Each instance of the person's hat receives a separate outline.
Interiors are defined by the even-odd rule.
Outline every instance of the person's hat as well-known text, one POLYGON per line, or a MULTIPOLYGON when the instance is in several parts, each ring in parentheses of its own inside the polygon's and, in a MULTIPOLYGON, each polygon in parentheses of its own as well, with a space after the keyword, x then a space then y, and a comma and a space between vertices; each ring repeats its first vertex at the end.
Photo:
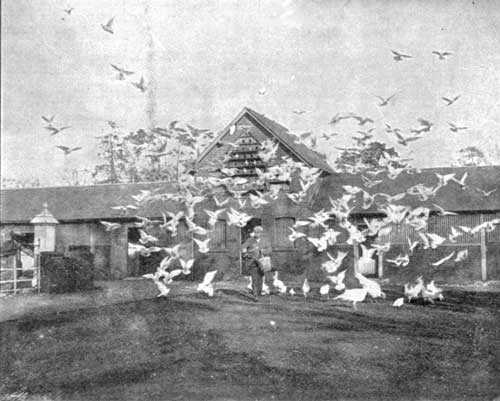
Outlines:
POLYGON ((263 232, 263 228, 260 226, 256 226, 255 228, 254 226, 253 232, 263 232))

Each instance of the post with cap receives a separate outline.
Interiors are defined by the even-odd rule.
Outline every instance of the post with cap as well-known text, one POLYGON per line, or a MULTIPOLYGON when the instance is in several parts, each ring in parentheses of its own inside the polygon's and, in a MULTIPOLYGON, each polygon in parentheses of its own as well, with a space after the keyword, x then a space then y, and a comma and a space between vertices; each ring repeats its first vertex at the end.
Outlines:
POLYGON ((55 226, 60 223, 57 220, 48 209, 47 203, 43 203, 43 211, 32 219, 30 223, 34 225, 34 230, 35 244, 39 244, 38 252, 51 252, 55 251, 55 226))

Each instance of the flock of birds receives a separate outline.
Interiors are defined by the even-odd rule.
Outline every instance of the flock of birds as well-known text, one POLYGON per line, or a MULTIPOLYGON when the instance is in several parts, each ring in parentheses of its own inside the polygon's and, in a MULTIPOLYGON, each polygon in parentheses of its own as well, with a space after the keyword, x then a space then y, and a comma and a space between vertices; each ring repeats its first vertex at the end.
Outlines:
MULTIPOLYGON (((372 298, 386 298, 378 283, 365 277, 360 273, 355 274, 361 288, 346 289, 344 282, 346 270, 339 272, 347 253, 339 250, 334 257, 327 249, 336 244, 342 229, 348 236, 347 245, 361 244, 362 252, 358 263, 368 262, 376 254, 390 251, 391 243, 379 241, 369 247, 364 244, 368 235, 382 239, 389 235, 395 224, 407 224, 417 231, 419 238, 416 242, 408 238, 408 253, 387 261, 397 266, 407 266, 415 248, 421 246, 425 249, 435 249, 446 241, 455 242, 460 235, 494 231, 500 223, 500 219, 484 222, 474 227, 463 226, 451 227, 451 232, 445 237, 427 231, 429 215, 436 210, 441 215, 453 215, 435 203, 435 210, 425 207, 412 208, 394 203, 412 195, 423 201, 431 199, 445 186, 455 184, 464 189, 474 189, 487 197, 498 189, 475 188, 467 183, 467 172, 460 179, 453 173, 442 175, 436 172, 437 184, 431 187, 420 183, 398 194, 372 193, 368 192, 386 179, 394 180, 402 173, 414 174, 419 172, 408 164, 409 160, 384 152, 380 157, 376 168, 366 165, 361 158, 363 150, 374 137, 374 128, 365 128, 376 122, 371 118, 352 113, 338 113, 329 120, 332 127, 344 120, 355 120, 361 137, 353 137, 357 144, 352 148, 340 148, 358 156, 355 163, 342 166, 345 172, 362 175, 363 187, 344 185, 344 194, 337 199, 330 199, 331 209, 319 211, 306 219, 297 221, 290 228, 289 241, 305 240, 319 252, 325 252, 327 259, 321 266, 330 281, 319 288, 320 295, 328 298, 331 287, 340 293, 333 298, 351 302, 354 308, 368 296, 372 298), (385 218, 365 219, 367 228, 361 229, 348 218, 360 201, 364 210, 376 205, 385 218), (309 228, 322 230, 321 236, 309 236, 309 228), (338 229, 330 227, 328 223, 334 216, 338 229)), ((199 253, 204 254, 210 251, 211 235, 218 220, 225 214, 228 224, 242 228, 253 218, 252 209, 257 209, 277 200, 281 195, 280 189, 272 188, 266 192, 255 189, 264 187, 273 181, 290 182, 297 179, 301 190, 284 194, 294 203, 304 202, 321 176, 320 170, 286 158, 265 169, 256 168, 257 178, 253 181, 238 175, 236 170, 226 166, 227 158, 211 163, 216 176, 203 177, 191 174, 188 168, 178 178, 176 192, 144 191, 134 197, 135 204, 114 206, 115 210, 122 216, 139 209, 141 205, 156 200, 177 202, 181 207, 176 213, 165 211, 162 220, 155 221, 136 215, 140 236, 139 243, 129 243, 129 253, 147 256, 155 252, 167 253, 156 272, 145 276, 156 284, 161 296, 168 296, 173 278, 191 273, 196 258, 184 259, 181 255, 181 243, 170 247, 158 246, 159 239, 147 232, 152 226, 168 231, 176 238, 180 222, 185 224, 199 253), (215 210, 204 209, 208 222, 206 227, 195 223, 196 207, 210 201, 215 204, 215 210), (182 269, 171 269, 173 261, 178 261, 182 269), (220 202, 221 187, 228 197, 220 202)), ((407 283, 404 289, 405 297, 395 300, 394 307, 402 306, 405 298, 410 302, 418 298, 431 302, 442 299, 442 290, 431 281, 427 286, 420 277, 414 287, 407 283)), ((209 131, 192 128, 180 128, 175 120, 168 128, 153 130, 156 135, 170 137, 174 131, 183 145, 193 149, 192 156, 199 155, 200 135, 209 131)), ((409 136, 401 129, 385 123, 386 132, 394 134, 398 144, 405 147, 422 138, 433 129, 434 123, 423 118, 417 118, 418 125, 409 129, 409 136)), ((279 144, 269 140, 263 143, 258 155, 265 164, 276 160, 279 144)), ((197 289, 211 297, 214 293, 213 283, 217 269, 207 273, 197 289)), ((431 264, 437 266, 452 261, 459 262, 469 257, 467 249, 453 252, 431 264)), ((52 137, 72 127, 54 125, 54 117, 41 116, 52 137)), ((295 295, 299 290, 289 288, 280 280, 275 272, 272 285, 281 294, 295 295)), ((135 72, 114 64, 110 64, 120 82, 128 80, 135 72)), ((296 140, 313 148, 317 148, 317 140, 310 131, 297 136, 296 140)), ((114 16, 100 26, 109 35, 115 35, 114 16)), ((398 63, 411 59, 411 55, 391 50, 394 61, 398 63)), ((147 84, 142 75, 139 80, 129 82, 141 92, 147 91, 147 84)), ((388 107, 397 94, 386 97, 377 96, 379 107, 388 107)), ((446 107, 451 107, 460 99, 461 95, 441 97, 446 107)), ((120 223, 102 221, 107 231, 114 231, 121 227, 120 223)), ((449 129, 453 134, 469 128, 448 122, 449 129)), ((76 147, 57 146, 66 156, 82 148, 76 147)), ((440 61, 452 56, 451 52, 432 51, 440 61)), ((306 298, 312 289, 306 277, 301 289, 306 298)), ((234 141, 219 142, 228 148, 235 147, 234 141)), ((339 134, 323 134, 323 139, 330 140, 339 134)), ((69 17, 75 8, 64 9, 65 17, 69 17)), ((307 111, 294 108, 293 114, 302 115, 307 111)), ((230 137, 236 133, 236 125, 229 128, 230 137)), ((264 96, 267 92, 266 88, 260 88, 259 95, 264 96)), ((269 287, 264 282, 263 293, 269 293, 269 287)), ((162 155, 158 153, 150 155, 152 160, 162 155)))

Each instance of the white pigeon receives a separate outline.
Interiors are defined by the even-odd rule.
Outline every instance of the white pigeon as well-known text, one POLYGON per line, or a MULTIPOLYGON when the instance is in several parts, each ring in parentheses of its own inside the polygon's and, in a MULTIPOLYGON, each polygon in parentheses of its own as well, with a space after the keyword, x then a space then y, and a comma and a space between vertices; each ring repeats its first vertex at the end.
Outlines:
POLYGON ((421 276, 417 280, 417 284, 411 288, 407 282, 404 286, 404 294, 407 298, 409 303, 414 298, 418 298, 421 292, 423 291, 424 287, 424 283, 421 276))
POLYGON ((180 258, 179 260, 181 264, 183 274, 187 275, 191 273, 191 269, 194 263, 195 259, 191 259, 187 261, 183 260, 185 259, 180 258))
POLYGON ((428 301, 433 304, 435 299, 443 300, 445 298, 442 294, 443 289, 436 287, 433 280, 422 290, 422 297, 424 301, 428 301))
POLYGON ((334 300, 338 299, 346 301, 351 302, 353 303, 353 307, 356 311, 357 310, 356 305, 356 303, 364 301, 369 291, 365 288, 357 288, 353 289, 349 289, 347 290, 343 293, 335 297, 334 300))
POLYGON ((212 297, 214 294, 214 288, 212 282, 218 270, 214 270, 206 273, 202 282, 198 285, 197 290, 199 292, 203 292, 207 294, 208 296, 212 297))
POLYGON ((397 298, 392 305, 394 307, 401 307, 404 303, 404 297, 399 297, 401 298, 397 298))
POLYGON ((296 293, 294 289, 292 288, 290 288, 289 293, 291 296, 294 296, 296 293))
POLYGON ((279 293, 283 294, 287 292, 287 287, 284 283, 284 282, 278 279, 278 271, 276 271, 273 276, 273 286, 278 289, 279 293))
POLYGON ((100 222, 100 223, 105 226, 106 231, 113 231, 121 227, 121 224, 119 223, 115 223, 103 221, 100 222))
POLYGON ((309 284, 307 278, 305 278, 302 288, 302 291, 305 298, 307 298, 307 296, 311 289, 309 284))
POLYGON ((365 276, 358 272, 354 275, 358 280, 363 288, 367 289, 369 295, 373 298, 381 298, 385 299, 386 295, 385 294, 381 289, 381 286, 376 282, 365 277, 365 276))
POLYGON ((320 295, 323 296, 328 296, 330 289, 330 285, 328 284, 324 284, 326 285, 321 286, 319 290, 320 295))
POLYGON ((446 238, 440 236, 440 235, 433 233, 427 233, 427 236, 430 240, 430 247, 433 249, 435 249, 441 245, 446 239, 446 238))
POLYGON ((431 264, 434 266, 438 266, 444 263, 450 259, 455 255, 455 251, 452 251, 450 254, 443 258, 431 264))
POLYGON ((288 238, 291 242, 295 242, 297 239, 302 238, 306 236, 305 234, 297 231, 292 227, 287 227, 291 230, 291 234, 288 237, 288 238))
POLYGON ((208 243, 210 240, 210 238, 208 238, 202 241, 195 238, 193 238, 193 239, 198 246, 199 249, 198 249, 200 253, 207 253, 209 250, 208 243))
POLYGON ((404 256, 400 254, 400 255, 397 256, 396 259, 387 259, 386 261, 394 264, 398 267, 402 266, 404 267, 408 265, 409 263, 409 257, 406 253, 404 256))
POLYGON ((338 251, 337 254, 336 258, 333 258, 327 251, 326 253, 329 259, 329 260, 323 263, 322 262, 322 267, 328 274, 334 273, 339 269, 344 259, 347 255, 349 253, 341 251, 338 251))
POLYGON ((225 210, 223 207, 222 209, 214 210, 216 211, 205 210, 206 214, 209 216, 208 225, 212 227, 214 227, 217 222, 219 215, 223 213, 225 210))
POLYGON ((261 295, 270 295, 270 289, 268 285, 267 285, 265 281, 265 277, 264 275, 262 282, 262 288, 261 295))
POLYGON ((143 244, 158 242, 158 238, 154 236, 148 234, 143 230, 139 229, 140 237, 139 241, 143 244))
POLYGON ((468 250, 466 249, 458 252, 456 257, 454 261, 455 262, 460 262, 464 260, 468 257, 468 250))

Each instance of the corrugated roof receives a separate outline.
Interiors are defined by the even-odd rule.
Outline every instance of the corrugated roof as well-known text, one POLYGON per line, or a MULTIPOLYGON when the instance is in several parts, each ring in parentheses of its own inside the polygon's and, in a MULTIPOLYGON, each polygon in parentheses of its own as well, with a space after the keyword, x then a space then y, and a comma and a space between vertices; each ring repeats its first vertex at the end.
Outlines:
MULTIPOLYGON (((173 188, 173 184, 164 182, 150 183, 110 184, 87 186, 31 188, 15 189, 0 190, 0 220, 1 224, 16 223, 29 223, 32 218, 43 210, 43 204, 47 203, 49 211, 60 221, 83 220, 93 220, 123 218, 118 211, 111 209, 112 206, 134 204, 133 195, 139 194, 141 190, 149 190, 173 188)), ((159 217, 168 205, 164 203, 151 203, 136 211, 128 211, 129 218, 137 214, 149 217, 159 217)))
MULTIPOLYGON (((420 173, 409 174, 405 172, 401 174, 394 180, 390 180, 383 174, 375 177, 384 181, 370 189, 364 187, 361 176, 344 173, 335 173, 323 178, 312 204, 313 210, 327 209, 331 207, 329 196, 333 199, 341 197, 345 192, 342 187, 344 185, 359 186, 371 194, 379 192, 394 195, 405 191, 411 187, 420 183, 429 187, 435 187, 438 182, 437 173, 441 175, 455 173, 458 180, 466 173, 468 174, 465 183, 468 188, 464 189, 458 184, 450 181, 446 186, 441 188, 434 197, 426 201, 421 201, 417 196, 409 195, 394 203, 413 207, 422 206, 428 207, 432 210, 437 210, 433 203, 437 204, 446 210, 458 212, 473 211, 500 211, 500 166, 486 166, 484 167, 450 167, 422 169, 420 173), (499 188, 487 197, 478 190, 490 191, 499 188)), ((377 208, 373 207, 364 211, 361 206, 361 198, 357 198, 359 206, 355 208, 353 212, 365 213, 376 212, 377 208)))
POLYGON ((228 132, 231 126, 241 119, 245 115, 262 128, 270 135, 276 138, 282 146, 289 150, 293 154, 310 166, 318 168, 331 174, 334 170, 328 164, 318 153, 310 149, 302 143, 297 142, 297 137, 289 133, 287 128, 263 115, 245 106, 240 113, 224 128, 213 142, 207 146, 200 156, 199 161, 203 160, 210 152, 213 148, 228 132))

